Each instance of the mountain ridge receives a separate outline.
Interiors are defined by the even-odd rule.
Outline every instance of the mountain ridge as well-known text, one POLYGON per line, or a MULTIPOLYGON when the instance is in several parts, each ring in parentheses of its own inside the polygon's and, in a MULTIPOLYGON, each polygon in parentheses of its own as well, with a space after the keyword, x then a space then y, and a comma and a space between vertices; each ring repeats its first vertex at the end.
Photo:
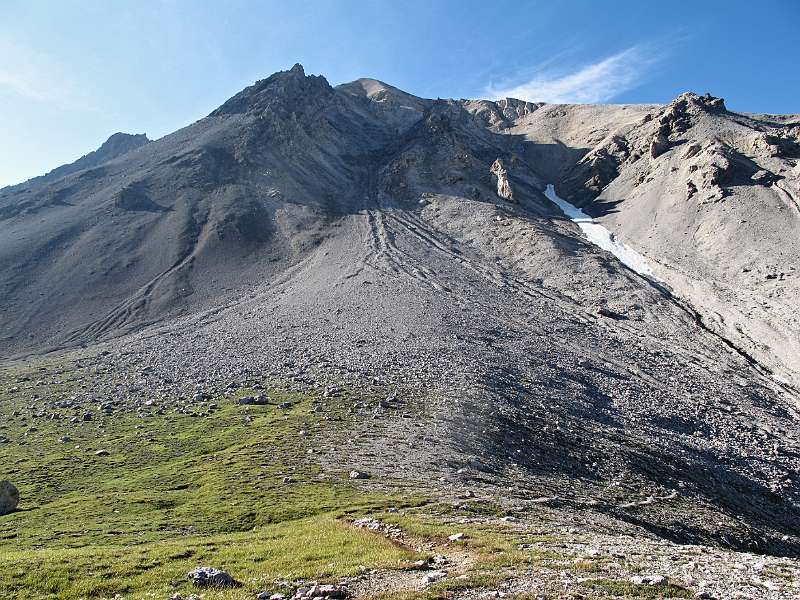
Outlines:
POLYGON ((425 490, 447 483, 473 486, 535 510, 537 497, 606 531, 647 532, 660 538, 794 556, 800 547, 800 503, 797 371, 791 340, 798 328, 793 257, 799 220, 792 205, 798 182, 794 121, 731 114, 713 97, 684 94, 668 105, 553 105, 511 100, 425 100, 366 78, 336 87, 295 67, 250 86, 195 123, 107 162, 40 185, 0 192, 0 294, 0 354, 8 358, 59 348, 97 365, 96 379, 75 397, 87 405, 109 396, 125 411, 140 412, 144 395, 177 411, 189 411, 247 380, 270 376, 327 398, 346 388, 373 400, 347 403, 356 419, 353 440, 327 457, 332 469, 360 469, 425 490), (646 258, 656 277, 642 276, 590 242, 543 192, 549 184, 646 258), (651 501, 621 499, 619 490, 651 501))
MULTIPOLYGON (((5 189, 0 201, 0 214, 9 214, 62 203, 81 182, 40 193, 27 210, 10 197, 34 186, 50 185, 84 169, 83 178, 104 177, 94 168, 147 145, 158 156, 159 149, 192 142, 181 137, 198 130, 199 149, 181 159, 165 157, 160 166, 139 161, 140 168, 149 169, 192 163, 197 180, 214 173, 212 186, 236 181, 240 173, 257 167, 258 160, 285 162, 301 134, 307 140, 328 128, 326 152, 334 161, 325 160, 313 176, 299 175, 307 181, 321 180, 338 159, 334 172, 328 172, 326 187, 344 172, 355 178, 353 167, 342 164, 353 159, 336 147, 337 127, 350 132, 362 131, 358 139, 348 142, 362 153, 383 152, 414 127, 437 132, 433 117, 447 124, 452 117, 465 125, 451 131, 464 131, 483 153, 481 160, 493 163, 492 153, 523 165, 523 169, 510 168, 517 186, 532 186, 542 192, 545 183, 552 182, 566 199, 615 225, 610 228, 638 246, 641 228, 633 217, 622 224, 602 209, 605 189, 621 181, 620 168, 636 164, 643 155, 673 154, 667 135, 680 136, 697 122, 718 118, 740 127, 789 131, 791 143, 792 118, 773 120, 744 115, 731 119, 721 99, 685 93, 668 105, 557 105, 513 100, 432 100, 417 98, 379 80, 361 79, 332 88, 322 76, 308 76, 298 63, 291 70, 281 71, 244 89, 200 121, 154 143, 143 135, 114 134, 96 151, 29 182, 5 189), (246 124, 234 123, 243 131, 235 146, 224 149, 202 140, 204 130, 212 137, 223 135, 214 128, 227 119, 250 119, 246 124), (596 119, 598 126, 588 139, 589 147, 582 149, 569 131, 582 135, 587 120, 596 119), (265 139, 283 144, 283 155, 258 157, 265 139), (630 132, 644 140, 637 149, 628 148, 630 132), (333 128, 325 110, 340 120, 333 128), (653 150, 660 135, 658 154, 653 150), (558 128, 546 134, 552 123, 558 128), (543 132, 546 140, 536 139, 543 132)), ((222 220, 235 225, 237 237, 264 242, 268 228, 263 208, 251 200, 242 205, 231 205, 232 214, 222 220), (242 228, 244 215, 253 216, 264 226, 242 228)), ((149 198, 146 182, 127 182, 115 193, 114 205, 119 208, 165 215, 172 209, 149 198)), ((763 356, 757 336, 746 335, 726 325, 719 298, 709 302, 719 314, 709 325, 757 356, 763 356)), ((719 201, 725 193, 716 180, 720 167, 711 164, 704 180, 685 184, 719 201)), ((777 360, 789 362, 790 371, 780 367, 781 377, 792 379, 798 368, 790 356, 800 354, 787 337, 786 351, 777 360)), ((680 277, 682 292, 700 304, 715 292, 694 290, 680 277)), ((792 192, 783 190, 779 181, 785 177, 764 172, 764 183, 792 198, 792 192)), ((762 142, 766 158, 777 157, 780 151, 765 138, 762 142)), ((317 189, 306 194, 310 198, 326 197, 332 190, 317 189)), ((729 161, 720 151, 711 149, 712 160, 729 161)), ((313 199, 307 210, 331 210, 333 206, 321 207, 313 199)), ((538 206, 548 206, 541 195, 534 192, 538 206)), ((775 324, 765 333, 780 335, 775 324)), ((280 194, 279 188, 271 187, 266 194, 280 194)), ((480 194, 477 187, 460 193, 480 194)), ((449 178, 463 181, 463 176, 453 173, 449 178)), ((333 197, 347 196, 346 192, 333 192, 333 197)), ((167 304, 181 304, 174 296, 167 304)), ((634 183, 635 188, 644 176, 640 174, 634 183)), ((338 206, 336 213, 352 209, 338 206)), ((405 193, 397 187, 396 199, 405 193)))

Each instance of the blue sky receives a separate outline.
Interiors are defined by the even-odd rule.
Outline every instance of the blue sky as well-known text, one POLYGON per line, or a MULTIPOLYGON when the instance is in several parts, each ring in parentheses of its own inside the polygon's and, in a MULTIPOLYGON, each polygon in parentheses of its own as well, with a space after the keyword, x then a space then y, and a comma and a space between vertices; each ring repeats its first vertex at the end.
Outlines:
POLYGON ((96 147, 115 131, 143 133, 154 139, 202 117, 240 89, 258 79, 301 62, 309 73, 325 75, 333 85, 369 75, 423 97, 490 97, 510 94, 534 100, 570 102, 667 102, 686 89, 725 97, 731 110, 800 114, 800 0, 670 2, 582 1, 375 1, 279 2, 144 0, 135 2, 0 0, 0 186, 15 183, 75 159, 96 147))

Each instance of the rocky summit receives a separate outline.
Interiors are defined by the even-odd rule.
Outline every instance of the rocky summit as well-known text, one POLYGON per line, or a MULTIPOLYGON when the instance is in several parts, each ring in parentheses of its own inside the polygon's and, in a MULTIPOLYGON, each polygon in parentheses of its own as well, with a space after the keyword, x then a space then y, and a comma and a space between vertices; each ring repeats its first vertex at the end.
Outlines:
POLYGON ((0 190, 0 478, 6 479, 0 519, 0 597, 187 597, 201 584, 208 598, 337 598, 400 594, 424 597, 612 597, 797 598, 800 573, 800 116, 731 113, 721 98, 686 92, 667 105, 579 105, 419 98, 371 78, 335 86, 295 65, 239 92, 205 118, 160 139, 116 133, 98 150, 40 177, 0 190))

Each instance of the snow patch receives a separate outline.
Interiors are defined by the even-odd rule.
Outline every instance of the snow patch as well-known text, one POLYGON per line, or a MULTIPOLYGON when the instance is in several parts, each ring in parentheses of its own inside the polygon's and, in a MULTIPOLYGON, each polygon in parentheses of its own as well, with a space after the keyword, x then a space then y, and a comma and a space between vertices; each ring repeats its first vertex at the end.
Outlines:
POLYGON ((636 273, 657 279, 653 274, 652 268, 643 256, 617 238, 615 234, 611 232, 603 226, 593 221, 592 217, 588 215, 578 208, 558 196, 552 184, 548 184, 545 191, 545 196, 559 207, 565 215, 579 226, 588 240, 595 245, 613 254, 624 264, 636 273))

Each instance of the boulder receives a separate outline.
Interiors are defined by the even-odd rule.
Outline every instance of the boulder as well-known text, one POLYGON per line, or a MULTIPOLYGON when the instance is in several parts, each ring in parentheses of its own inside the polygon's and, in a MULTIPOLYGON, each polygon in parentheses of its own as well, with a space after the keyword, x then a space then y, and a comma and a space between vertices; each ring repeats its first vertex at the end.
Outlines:
POLYGON ((665 152, 669 149, 669 139, 663 130, 659 130, 652 140, 649 147, 649 151, 652 158, 656 158, 665 152))
POLYGON ((224 571, 211 567, 198 567, 188 572, 187 577, 195 586, 202 587, 236 587, 239 585, 233 577, 224 571))
POLYGON ((19 500, 19 493, 16 487, 9 481, 3 479, 0 483, 0 515, 4 515, 13 512, 17 507, 19 500))

